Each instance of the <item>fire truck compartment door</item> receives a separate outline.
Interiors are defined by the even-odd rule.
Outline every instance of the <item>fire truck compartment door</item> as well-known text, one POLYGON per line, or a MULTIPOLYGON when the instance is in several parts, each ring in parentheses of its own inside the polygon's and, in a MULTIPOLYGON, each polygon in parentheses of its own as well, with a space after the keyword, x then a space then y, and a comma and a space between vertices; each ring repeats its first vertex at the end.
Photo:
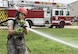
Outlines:
POLYGON ((45 24, 45 26, 50 26, 51 24, 51 11, 45 11, 44 14, 44 19, 45 23, 47 20, 49 23, 50 24, 45 24))
POLYGON ((44 25, 44 18, 35 18, 33 22, 35 26, 36 25, 44 25))

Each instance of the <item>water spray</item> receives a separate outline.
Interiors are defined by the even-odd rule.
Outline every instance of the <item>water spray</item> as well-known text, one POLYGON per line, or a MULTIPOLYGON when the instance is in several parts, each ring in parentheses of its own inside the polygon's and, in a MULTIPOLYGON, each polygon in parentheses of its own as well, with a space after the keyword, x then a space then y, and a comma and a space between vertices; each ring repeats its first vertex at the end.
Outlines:
POLYGON ((27 29, 39 35, 44 37, 55 41, 63 44, 74 48, 78 49, 78 46, 67 42, 60 39, 56 38, 53 36, 45 34, 42 32, 40 32, 34 29, 28 28, 27 29))

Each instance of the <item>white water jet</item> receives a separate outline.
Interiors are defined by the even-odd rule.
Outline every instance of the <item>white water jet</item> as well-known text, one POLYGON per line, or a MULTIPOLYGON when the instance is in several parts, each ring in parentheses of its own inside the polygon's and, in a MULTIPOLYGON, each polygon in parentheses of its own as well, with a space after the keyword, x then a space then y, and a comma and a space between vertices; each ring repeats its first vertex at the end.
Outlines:
POLYGON ((47 38, 55 41, 63 44, 74 48, 78 49, 78 46, 70 43, 62 40, 54 37, 55 36, 48 35, 34 29, 28 28, 27 29, 39 35, 47 38))

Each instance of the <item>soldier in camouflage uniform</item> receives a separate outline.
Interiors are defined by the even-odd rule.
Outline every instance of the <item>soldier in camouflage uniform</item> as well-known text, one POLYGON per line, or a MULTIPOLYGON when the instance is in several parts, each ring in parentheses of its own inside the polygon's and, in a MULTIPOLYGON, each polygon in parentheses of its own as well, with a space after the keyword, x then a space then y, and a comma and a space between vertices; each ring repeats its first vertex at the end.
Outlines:
POLYGON ((9 32, 7 43, 8 54, 28 54, 27 48, 25 44, 24 34, 27 34, 28 32, 29 31, 25 28, 29 27, 29 25, 27 21, 25 19, 26 14, 27 16, 27 11, 24 7, 20 7, 17 11, 15 18, 15 20, 9 20, 8 23, 8 34, 9 32))

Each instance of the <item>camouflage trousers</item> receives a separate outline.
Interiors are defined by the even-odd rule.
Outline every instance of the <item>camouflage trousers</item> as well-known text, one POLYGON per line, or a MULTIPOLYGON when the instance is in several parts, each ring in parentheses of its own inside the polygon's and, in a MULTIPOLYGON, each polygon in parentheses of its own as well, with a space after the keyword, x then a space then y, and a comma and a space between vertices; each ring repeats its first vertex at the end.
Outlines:
POLYGON ((15 35, 15 36, 10 37, 12 38, 8 38, 7 42, 7 46, 8 54, 28 54, 28 53, 25 43, 24 36, 20 37, 19 37, 15 35))

